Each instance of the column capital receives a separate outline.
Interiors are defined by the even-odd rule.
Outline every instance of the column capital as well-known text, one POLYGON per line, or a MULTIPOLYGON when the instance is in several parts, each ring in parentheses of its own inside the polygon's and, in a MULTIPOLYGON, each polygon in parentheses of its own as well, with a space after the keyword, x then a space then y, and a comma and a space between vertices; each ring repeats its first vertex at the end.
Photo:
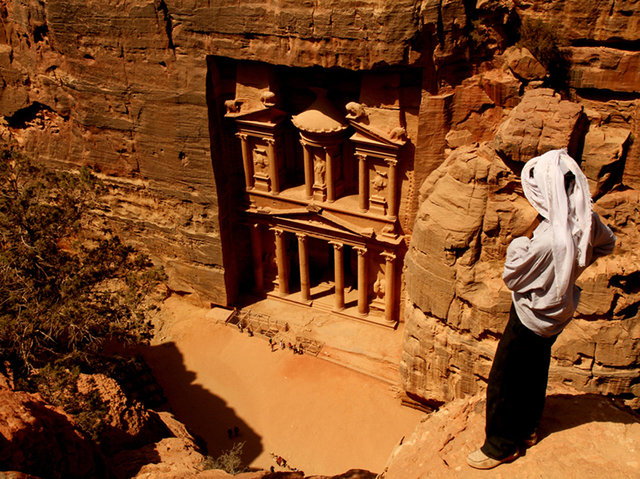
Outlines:
POLYGON ((381 253, 381 256, 383 256, 387 262, 392 262, 397 258, 395 254, 393 252, 389 252, 385 251, 381 253))
POLYGON ((238 133, 234 133, 236 134, 234 135, 242 140, 246 141, 248 139, 249 135, 246 133, 236 132, 238 133))
POLYGON ((389 167, 396 167, 398 162, 399 161, 395 158, 385 158, 384 162, 385 161, 389 167))
POLYGON ((356 250, 359 255, 364 256, 368 251, 369 250, 365 247, 367 246, 354 246, 353 249, 356 250))
POLYGON ((307 239, 308 235, 306 233, 296 232, 295 234, 298 239, 304 241, 307 239))
POLYGON ((269 228, 278 236, 281 236, 284 232, 284 230, 282 228, 274 227, 269 228))
POLYGON ((334 249, 338 250, 339 251, 343 249, 344 245, 345 244, 334 241, 329 241, 328 243, 334 247, 334 249))
POLYGON ((369 156, 364 153, 360 152, 355 152, 354 155, 354 157, 361 161, 366 161, 367 157, 369 156))
POLYGON ((274 137, 263 137, 263 140, 268 144, 272 146, 275 144, 276 140, 274 137))

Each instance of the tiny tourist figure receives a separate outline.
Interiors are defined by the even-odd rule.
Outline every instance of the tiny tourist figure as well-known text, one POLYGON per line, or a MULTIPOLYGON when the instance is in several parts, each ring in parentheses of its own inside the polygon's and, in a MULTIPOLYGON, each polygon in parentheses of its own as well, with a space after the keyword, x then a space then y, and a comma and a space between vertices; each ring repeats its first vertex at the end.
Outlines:
POLYGON ((578 304, 580 291, 575 282, 584 269, 599 257, 613 252, 616 237, 593 210, 587 180, 577 163, 563 150, 552 150, 527 162, 522 171, 521 180, 525 196, 538 213, 537 222, 533 224, 528 235, 514 239, 508 247, 503 277, 506 285, 512 292, 512 305, 509 320, 496 352, 488 380, 486 410, 486 439, 481 448, 468 455, 467 461, 470 466, 479 469, 489 469, 519 457, 526 447, 532 447, 537 441, 537 429, 544 406, 552 345, 573 316, 578 304))

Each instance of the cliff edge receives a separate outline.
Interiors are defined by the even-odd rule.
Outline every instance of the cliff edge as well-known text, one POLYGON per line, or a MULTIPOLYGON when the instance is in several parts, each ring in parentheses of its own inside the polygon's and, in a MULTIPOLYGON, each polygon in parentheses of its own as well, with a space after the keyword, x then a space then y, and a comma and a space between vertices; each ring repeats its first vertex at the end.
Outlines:
POLYGON ((387 479, 506 477, 531 478, 562 478, 595 477, 626 478, 637 477, 640 460, 640 417, 608 398, 597 395, 580 393, 567 388, 554 387, 548 394, 546 406, 540 428, 540 439, 538 444, 527 450, 525 455, 511 463, 501 465, 492 471, 483 471, 470 468, 466 463, 466 456, 481 445, 484 438, 484 419, 485 399, 484 394, 454 401, 424 419, 410 437, 404 439, 392 453, 382 478, 387 479))

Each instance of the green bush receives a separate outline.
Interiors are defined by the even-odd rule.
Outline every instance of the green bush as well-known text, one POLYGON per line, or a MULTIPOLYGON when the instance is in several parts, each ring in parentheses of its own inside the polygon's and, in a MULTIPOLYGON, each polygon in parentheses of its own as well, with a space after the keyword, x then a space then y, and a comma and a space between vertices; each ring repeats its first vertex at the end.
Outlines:
POLYGON ((148 318, 150 299, 165 276, 162 270, 154 267, 146 256, 140 254, 108 232, 98 235, 86 228, 89 210, 96 207, 102 186, 86 168, 76 173, 51 171, 40 168, 6 144, 0 147, 0 364, 9 364, 18 388, 39 391, 49 400, 74 415, 88 433, 94 437, 99 430, 100 417, 105 407, 98 398, 78 396, 75 384, 79 372, 110 374, 115 359, 105 355, 104 345, 144 342, 151 337, 152 327, 148 318))

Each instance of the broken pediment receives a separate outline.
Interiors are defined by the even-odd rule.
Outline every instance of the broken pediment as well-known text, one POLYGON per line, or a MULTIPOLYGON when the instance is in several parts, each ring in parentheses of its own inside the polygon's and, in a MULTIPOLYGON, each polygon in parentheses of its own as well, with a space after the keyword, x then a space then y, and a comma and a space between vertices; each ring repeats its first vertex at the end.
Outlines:
POLYGON ((385 149, 398 149, 407 143, 407 137, 406 130, 401 126, 396 126, 392 128, 385 128, 373 126, 372 124, 366 124, 360 121, 356 118, 348 118, 349 122, 356 132, 350 139, 356 143, 368 144, 374 146, 378 146, 385 149))

